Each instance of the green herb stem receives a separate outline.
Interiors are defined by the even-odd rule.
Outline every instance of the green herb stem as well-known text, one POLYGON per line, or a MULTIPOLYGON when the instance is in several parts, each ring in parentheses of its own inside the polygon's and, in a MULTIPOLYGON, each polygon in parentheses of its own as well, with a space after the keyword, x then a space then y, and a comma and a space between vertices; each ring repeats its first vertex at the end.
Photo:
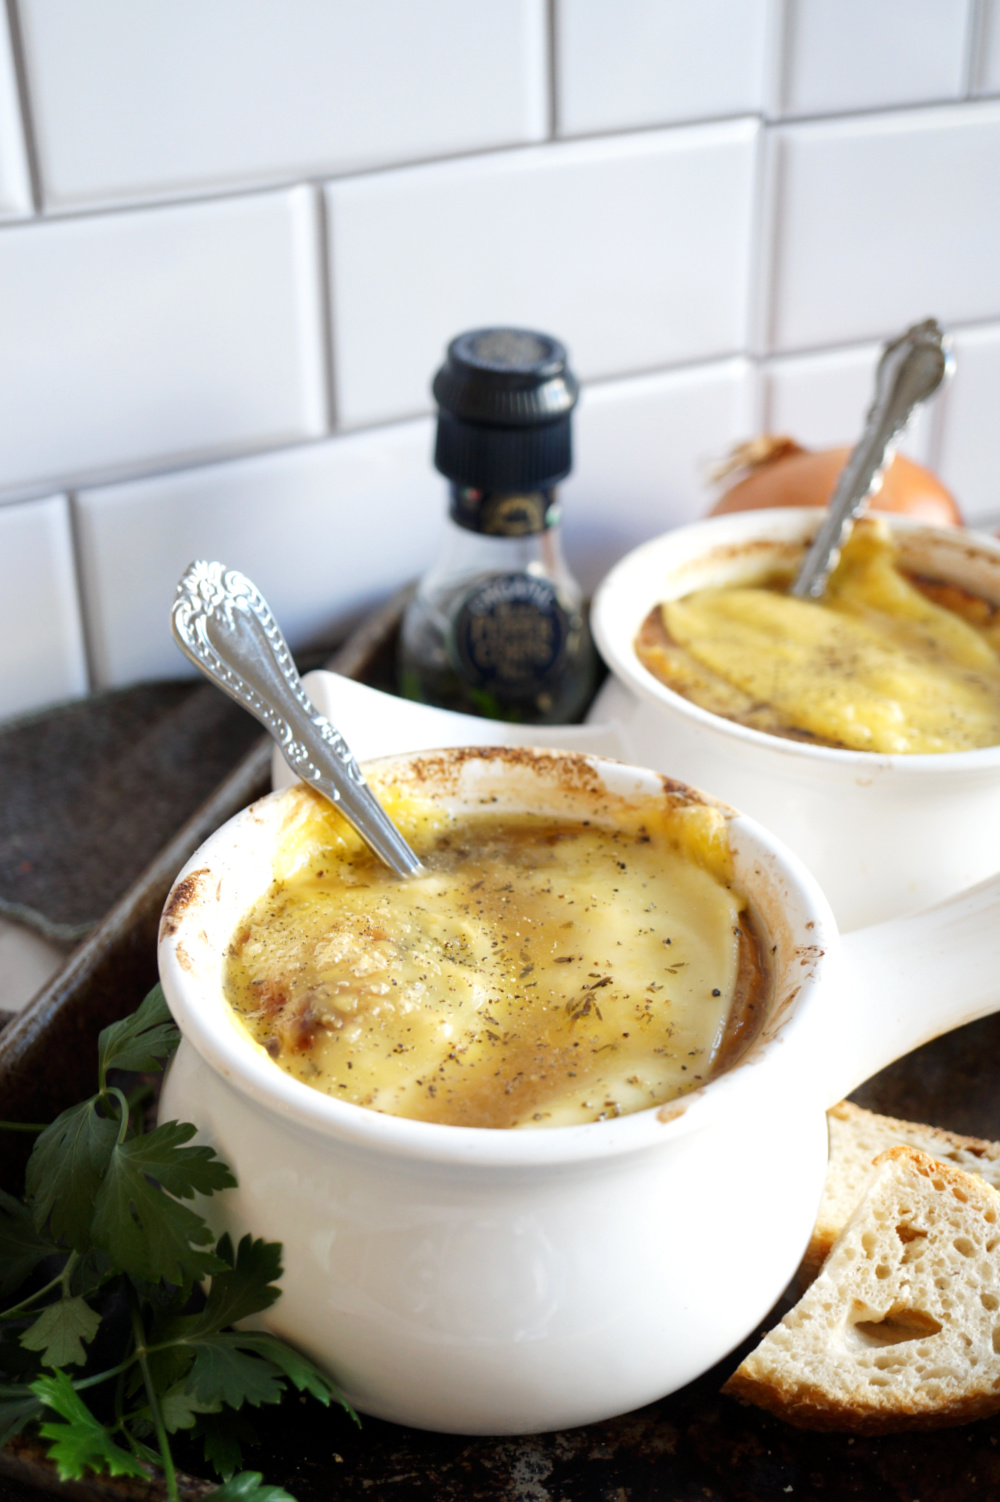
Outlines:
POLYGON ((133 1287, 129 1282, 128 1292, 130 1309, 136 1344, 135 1357, 138 1361, 142 1375, 159 1447, 169 1502, 180 1502, 177 1479, 157 1393, 148 1365, 144 1330, 137 1298, 133 1287))
POLYGON ((133 1353, 115 1366, 97 1374, 73 1382, 73 1386, 76 1391, 81 1391, 98 1385, 122 1374, 137 1360, 137 1354, 133 1353))
MULTIPOLYGON (((111 1368, 86 1378, 72 1381, 71 1385, 75 1391, 79 1392, 99 1385, 126 1372, 137 1359, 137 1355, 133 1354, 111 1368)), ((0 1399, 16 1399, 32 1396, 32 1388, 29 1384, 9 1385, 0 1384, 0 1399)))
POLYGON ((130 1126, 131 1113, 128 1099, 121 1090, 116 1087, 111 1087, 101 1092, 104 1098, 114 1097, 118 1104, 120 1117, 117 1142, 119 1147, 124 1143, 130 1126))
POLYGON ((74 1249, 67 1258, 62 1270, 59 1281, 61 1282, 63 1290, 63 1297, 69 1297, 70 1293, 69 1286, 69 1280, 79 1260, 79 1255, 74 1249))
POLYGON ((73 1251, 68 1257, 63 1269, 48 1283, 6 1310, 0 1312, 0 1321, 18 1318, 21 1312, 53 1290, 63 1284, 67 1274, 67 1267, 71 1270, 79 1256, 73 1251))
POLYGON ((153 1356, 171 1350, 190 1348, 197 1346, 197 1340, 192 1341, 186 1337, 178 1337, 169 1340, 145 1346, 145 1351, 148 1356, 153 1356))
POLYGON ((46 1130, 47 1124, 22 1123, 14 1122, 0 1121, 0 1130, 7 1131, 38 1134, 46 1130))
POLYGON ((153 1452, 133 1435, 129 1428, 124 1408, 125 1396, 125 1371, 121 1370, 116 1377, 114 1402, 115 1412, 115 1423, 113 1432, 119 1435, 137 1459, 148 1464, 155 1463, 156 1458, 153 1452))

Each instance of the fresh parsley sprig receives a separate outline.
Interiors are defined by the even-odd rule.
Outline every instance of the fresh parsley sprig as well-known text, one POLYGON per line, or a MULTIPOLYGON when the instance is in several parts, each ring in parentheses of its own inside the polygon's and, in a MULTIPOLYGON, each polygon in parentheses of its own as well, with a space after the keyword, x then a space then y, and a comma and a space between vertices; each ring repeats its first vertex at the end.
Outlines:
POLYGON ((83 1478, 85 1471, 148 1478, 151 1466, 161 1469, 170 1502, 180 1499, 169 1437, 183 1431, 201 1440, 206 1458, 225 1482, 213 1495, 215 1502, 294 1502, 284 1490, 264 1485, 258 1472, 241 1471, 241 1408, 279 1402, 289 1385, 327 1405, 334 1396, 352 1413, 343 1396, 312 1362, 272 1335, 230 1327, 268 1308, 280 1296, 281 1246, 245 1235, 235 1249, 226 1234, 217 1242, 202 1216, 184 1202, 236 1186, 233 1174, 209 1146, 187 1146, 196 1131, 194 1125, 167 1121, 144 1133, 141 1113, 113 1080, 111 1070, 147 1073, 161 1069, 180 1038, 158 985, 134 1015, 103 1030, 98 1041, 99 1091, 40 1130, 27 1166, 24 1201, 0 1191, 0 1306, 0 1359, 0 1446, 34 1421, 62 1480, 83 1478))

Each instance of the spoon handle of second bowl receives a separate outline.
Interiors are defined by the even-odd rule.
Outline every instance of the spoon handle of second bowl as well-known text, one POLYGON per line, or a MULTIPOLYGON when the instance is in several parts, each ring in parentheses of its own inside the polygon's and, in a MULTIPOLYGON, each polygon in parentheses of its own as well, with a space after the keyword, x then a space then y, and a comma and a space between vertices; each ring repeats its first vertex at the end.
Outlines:
POLYGON ((953 361, 945 343, 944 333, 934 319, 913 326, 885 347, 877 367, 874 397, 864 429, 839 478, 818 533, 806 555, 790 592, 800 599, 820 599, 855 520, 871 495, 880 488, 882 477, 893 456, 895 444, 917 405, 928 399, 951 371, 953 361))
POLYGON ((177 586, 172 612, 173 634, 182 651, 205 675, 251 713, 270 731, 293 773, 332 802, 378 856, 402 877, 420 871, 418 858, 371 791, 349 746, 336 728, 316 710, 306 694, 278 624, 258 588, 244 575, 217 562, 193 561, 177 586))

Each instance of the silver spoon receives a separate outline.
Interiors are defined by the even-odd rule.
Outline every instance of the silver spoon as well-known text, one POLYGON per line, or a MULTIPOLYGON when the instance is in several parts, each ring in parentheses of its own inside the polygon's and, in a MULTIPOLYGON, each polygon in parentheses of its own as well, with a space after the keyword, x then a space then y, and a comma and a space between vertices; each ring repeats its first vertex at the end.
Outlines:
POLYGON ((790 593, 799 598, 820 599, 854 523, 869 499, 881 487, 884 472, 893 457, 897 441, 916 406, 931 396, 953 369, 954 361, 937 320, 930 319, 915 325, 885 347, 877 367, 874 398, 863 431, 842 472, 819 531, 805 557, 790 593))
POLYGON ((196 561, 190 564, 177 586, 171 614, 174 637, 183 652, 205 675, 254 715, 274 738, 291 770, 335 805, 369 847, 401 877, 422 871, 418 858, 375 797, 343 737, 309 700, 276 620, 259 591, 246 576, 217 562, 196 561))

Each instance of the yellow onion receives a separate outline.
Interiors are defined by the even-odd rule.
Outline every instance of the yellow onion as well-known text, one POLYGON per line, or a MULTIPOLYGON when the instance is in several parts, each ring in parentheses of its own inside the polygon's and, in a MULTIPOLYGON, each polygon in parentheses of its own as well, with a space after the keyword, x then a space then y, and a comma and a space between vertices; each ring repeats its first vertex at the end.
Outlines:
MULTIPOLYGON (((851 450, 847 447, 809 451, 789 437, 767 435, 737 447, 715 474, 717 480, 740 471, 744 476, 726 490, 711 509, 710 515, 774 507, 827 505, 851 450)), ((882 487, 869 503, 873 509, 905 514, 918 521, 940 526, 962 526, 962 517, 954 497, 930 470, 897 453, 883 478, 882 487)))

